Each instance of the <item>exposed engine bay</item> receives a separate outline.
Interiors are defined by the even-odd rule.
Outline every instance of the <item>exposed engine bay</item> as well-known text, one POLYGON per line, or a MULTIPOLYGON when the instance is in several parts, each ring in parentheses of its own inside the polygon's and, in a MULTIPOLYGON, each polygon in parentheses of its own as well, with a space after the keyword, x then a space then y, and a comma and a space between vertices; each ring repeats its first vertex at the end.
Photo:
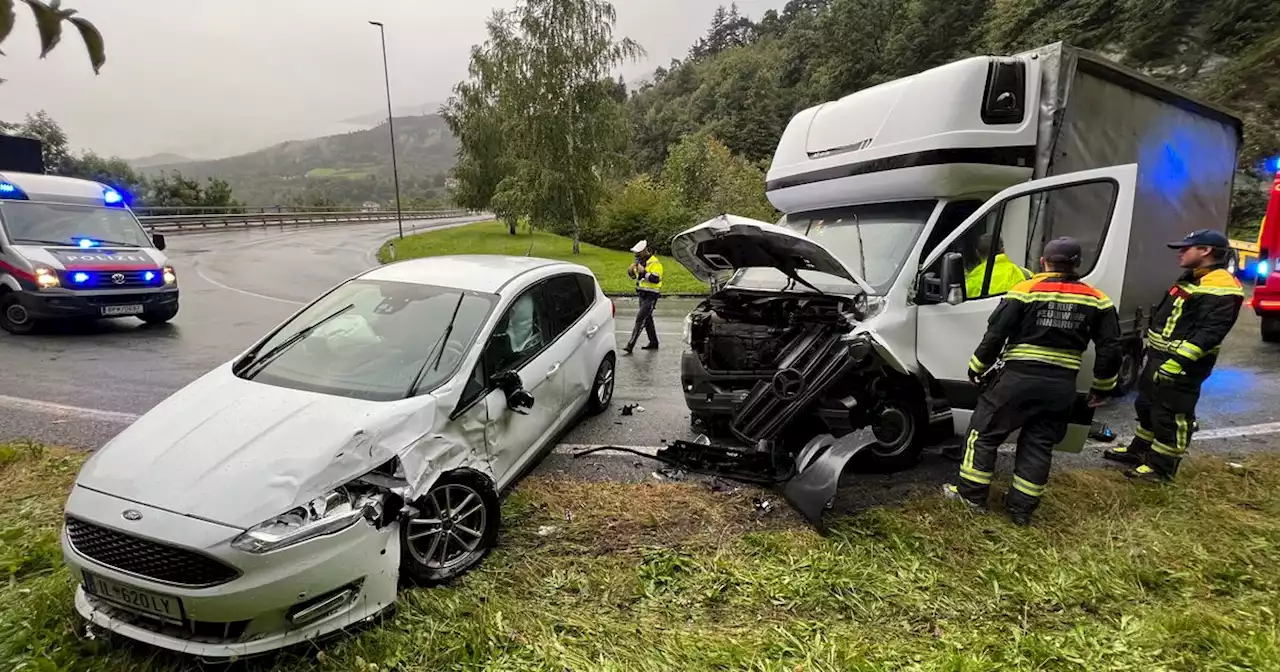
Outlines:
POLYGON ((822 530, 821 513, 828 506, 845 463, 861 452, 868 461, 891 463, 915 459, 912 450, 922 415, 923 401, 913 380, 895 370, 879 355, 871 334, 855 330, 864 313, 855 298, 825 294, 743 290, 734 288, 715 293, 692 310, 687 323, 689 348, 682 361, 682 385, 689 408, 707 439, 670 442, 656 458, 684 470, 768 486, 781 486, 788 501, 822 530))

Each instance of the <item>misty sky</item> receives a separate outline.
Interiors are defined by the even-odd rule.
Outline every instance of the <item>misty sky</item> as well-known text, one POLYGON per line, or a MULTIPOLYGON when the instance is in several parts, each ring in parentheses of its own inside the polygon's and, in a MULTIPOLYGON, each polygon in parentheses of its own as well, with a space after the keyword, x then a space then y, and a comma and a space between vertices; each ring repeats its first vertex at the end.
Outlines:
MULTIPOLYGON (((465 77, 470 46, 485 39, 484 23, 494 8, 513 6, 515 0, 202 0, 63 0, 99 27, 106 40, 108 61, 99 76, 94 76, 78 34, 69 25, 60 46, 44 61, 38 60, 38 40, 30 12, 18 2, 18 23, 1 56, 0 119, 18 122, 26 112, 46 109, 68 132, 73 147, 132 158, 166 151, 203 158, 247 152, 276 142, 353 130, 339 121, 386 109, 379 35, 368 19, 386 23, 393 100, 397 109, 445 101, 454 83, 465 77)), ((650 54, 648 60, 623 71, 629 82, 648 75, 654 67, 686 54, 689 45, 705 32, 717 5, 729 0, 613 0, 618 13, 617 34, 638 40, 650 54)), ((781 8, 786 0, 738 0, 740 11, 756 19, 768 8, 781 8)))

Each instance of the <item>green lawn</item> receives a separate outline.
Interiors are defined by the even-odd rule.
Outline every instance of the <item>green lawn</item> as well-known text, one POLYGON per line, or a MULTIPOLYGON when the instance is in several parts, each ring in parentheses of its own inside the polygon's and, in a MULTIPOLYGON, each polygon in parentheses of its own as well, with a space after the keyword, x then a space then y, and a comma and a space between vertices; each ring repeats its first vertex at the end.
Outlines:
MULTIPOLYGON (((586 266, 593 271, 604 291, 611 295, 634 295, 634 282, 627 277, 626 270, 633 260, 632 253, 581 244, 581 255, 572 255, 572 239, 545 232, 523 232, 510 236, 504 224, 493 221, 416 234, 395 242, 397 259, 403 259, 454 254, 477 254, 526 255, 573 262, 586 266)), ((705 294, 709 290, 706 285, 691 275, 683 266, 666 256, 661 256, 665 274, 663 290, 665 294, 705 294)), ((389 261, 385 244, 378 254, 381 261, 389 261)))
POLYGON ((364 167, 332 168, 316 168, 311 170, 306 173, 307 178, 338 177, 345 178, 354 180, 365 179, 375 174, 377 170, 377 166, 368 166, 364 167))
MULTIPOLYGON (((499 549, 454 587, 401 592, 399 616, 381 627, 324 645, 310 660, 293 653, 248 664, 248 670, 577 670, 980 671, 993 670, 1206 670, 1280 670, 1280 456, 1254 456, 1235 474, 1216 458, 1190 461, 1174 487, 1132 485, 1115 471, 1056 472, 1036 526, 1020 530, 997 515, 978 517, 932 495, 838 519, 831 537, 819 537, 783 508, 761 517, 752 505, 756 490, 714 492, 702 485, 677 483, 617 484, 536 476, 525 480, 504 504, 504 530, 499 549)), ((0 601, 0 669, 114 672, 166 672, 192 668, 189 659, 85 637, 72 615, 72 587, 57 547, 61 505, 84 453, 32 445, 0 445, 0 601)))

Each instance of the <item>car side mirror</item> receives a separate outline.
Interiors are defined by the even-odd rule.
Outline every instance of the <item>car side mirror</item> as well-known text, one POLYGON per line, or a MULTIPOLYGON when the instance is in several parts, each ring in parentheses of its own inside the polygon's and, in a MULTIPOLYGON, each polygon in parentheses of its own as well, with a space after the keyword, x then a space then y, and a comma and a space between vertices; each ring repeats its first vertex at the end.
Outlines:
POLYGON ((531 393, 524 389, 522 381, 516 371, 508 370, 494 375, 490 380, 495 387, 503 391, 506 398, 508 408, 517 414, 528 415, 528 409, 533 407, 535 400, 531 393))
POLYGON ((165 238, 163 234, 155 233, 157 234, 152 234, 152 240, 154 247, 158 250, 162 251, 166 249, 166 242, 165 238))
POLYGON ((923 275, 920 284, 920 294, 923 301, 932 304, 945 303, 956 306, 964 301, 963 270, 963 258, 958 252, 945 253, 940 262, 940 273, 930 272, 923 275))

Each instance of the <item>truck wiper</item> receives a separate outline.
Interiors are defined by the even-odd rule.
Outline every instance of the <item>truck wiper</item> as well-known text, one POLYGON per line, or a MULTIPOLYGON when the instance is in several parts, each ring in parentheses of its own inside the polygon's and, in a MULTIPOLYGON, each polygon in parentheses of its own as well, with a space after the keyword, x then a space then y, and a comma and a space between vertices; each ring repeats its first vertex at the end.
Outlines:
POLYGON ((406 394, 411 395, 425 373, 430 364, 432 369, 437 371, 444 351, 443 346, 448 340, 454 327, 461 304, 466 297, 466 293, 460 293, 459 298, 447 327, 428 353, 427 359, 415 376, 406 394), (433 353, 435 357, 433 362, 432 358, 433 353))
POLYGON ((351 303, 302 329, 269 350, 260 357, 255 353, 241 365, 241 374, 244 379, 251 380, 253 376, 269 363, 324 324, 353 308, 355 304, 351 303))
POLYGON ((50 245, 68 247, 77 247, 76 243, 59 240, 37 239, 19 238, 15 238, 11 241, 16 244, 23 244, 50 245))

